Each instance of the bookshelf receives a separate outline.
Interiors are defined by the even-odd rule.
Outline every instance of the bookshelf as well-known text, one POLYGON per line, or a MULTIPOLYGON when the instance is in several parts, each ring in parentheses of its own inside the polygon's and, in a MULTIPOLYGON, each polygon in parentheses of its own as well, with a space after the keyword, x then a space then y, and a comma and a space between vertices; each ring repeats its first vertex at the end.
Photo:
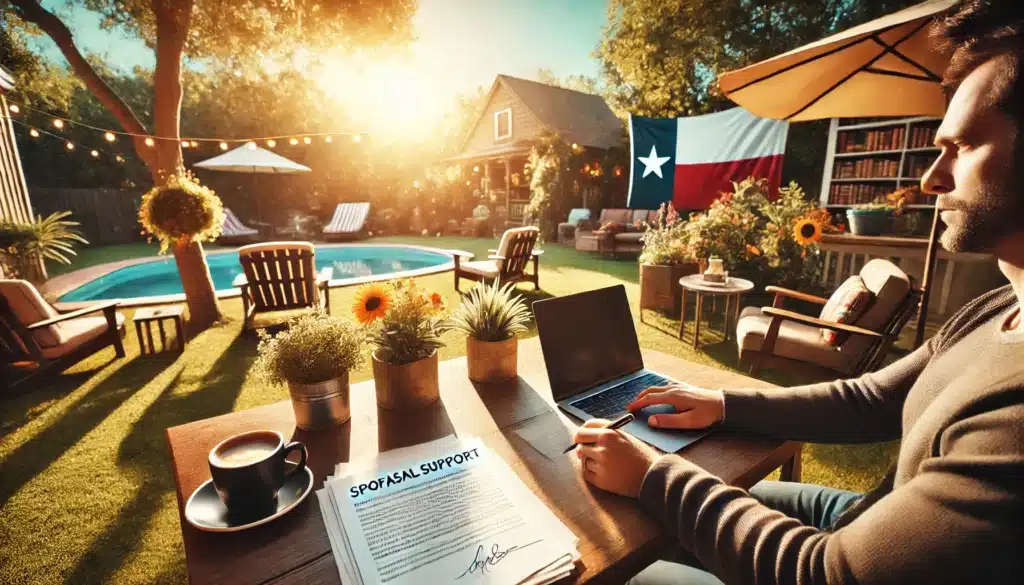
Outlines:
MULTIPOLYGON (((870 202, 882 197, 898 188, 916 185, 940 152, 933 144, 935 134, 941 119, 928 117, 888 118, 831 119, 820 199, 822 206, 842 208, 857 204, 870 202)), ((935 198, 923 195, 923 201, 909 208, 932 209, 935 198)))

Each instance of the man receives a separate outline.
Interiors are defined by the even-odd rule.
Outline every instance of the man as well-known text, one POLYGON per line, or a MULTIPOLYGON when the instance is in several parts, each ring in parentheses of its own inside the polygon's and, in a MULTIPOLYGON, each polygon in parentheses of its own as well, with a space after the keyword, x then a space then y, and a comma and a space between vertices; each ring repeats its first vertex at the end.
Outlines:
POLYGON ((971 302, 918 351, 880 371, 857 379, 780 390, 689 390, 677 387, 650 388, 630 408, 671 403, 679 413, 652 417, 650 423, 669 428, 701 428, 717 422, 783 438, 816 442, 844 443, 901 440, 897 464, 880 486, 866 496, 819 487, 763 481, 748 493, 729 486, 675 454, 662 457, 640 441, 591 421, 576 433, 585 479, 598 487, 638 499, 650 514, 661 521, 707 571, 659 561, 633 580, 642 585, 713 583, 883 584, 1024 583, 1024 331, 1019 314, 1024 292, 1024 2, 1017 0, 970 0, 938 26, 938 36, 955 51, 945 80, 953 94, 936 139, 942 153, 922 180, 923 190, 936 195, 946 229, 941 244, 950 251, 992 251, 1010 284, 971 302))

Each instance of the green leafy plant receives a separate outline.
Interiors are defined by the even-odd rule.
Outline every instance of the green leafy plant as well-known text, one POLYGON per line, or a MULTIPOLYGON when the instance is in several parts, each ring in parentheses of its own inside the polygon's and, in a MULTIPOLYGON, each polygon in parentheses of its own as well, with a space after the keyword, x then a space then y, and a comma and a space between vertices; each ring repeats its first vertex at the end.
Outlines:
POLYGON ((486 284, 475 287, 464 297, 462 303, 452 311, 451 324, 453 329, 461 331, 478 340, 493 342, 506 340, 526 330, 530 317, 530 311, 522 296, 513 294, 514 283, 501 286, 497 279, 490 284, 486 284))
POLYGON ((684 230, 684 222, 680 220, 679 214, 671 205, 664 203, 659 207, 659 216, 656 224, 647 226, 643 239, 643 249, 639 258, 640 264, 659 265, 675 265, 698 261, 687 240, 684 230))
POLYGON ((364 336, 362 329, 352 321, 320 312, 311 312, 291 322, 289 329, 273 337, 261 330, 258 350, 259 354, 254 366, 263 379, 272 384, 287 383, 313 384, 334 379, 359 366, 363 357, 361 352, 364 336))
POLYGON ((220 235, 225 216, 221 201, 211 189, 201 185, 187 174, 172 175, 166 183, 153 188, 142 197, 139 213, 139 220, 145 231, 159 240, 161 244, 161 253, 166 252, 170 247, 191 242, 213 241, 220 235))
POLYGON ((896 212, 898 207, 885 201, 873 201, 873 202, 858 204, 852 206, 849 210, 855 213, 882 213, 886 214, 896 212))
POLYGON ((49 260, 63 264, 70 264, 72 256, 76 255, 74 248, 75 243, 89 244, 78 230, 79 222, 68 220, 71 211, 54 212, 46 217, 37 216, 34 221, 22 222, 0 221, 0 254, 9 276, 24 277, 29 276, 31 264, 39 259, 49 260))
POLYGON ((368 329, 368 341, 377 348, 377 359, 394 364, 405 364, 426 358, 445 345, 439 336, 451 328, 447 322, 445 303, 439 293, 427 291, 417 286, 412 279, 387 284, 371 283, 363 286, 357 293, 353 306, 353 313, 368 329))
POLYGON ((472 212, 472 218, 479 220, 486 220, 490 218, 491 213, 489 208, 485 204, 480 204, 475 207, 472 212))

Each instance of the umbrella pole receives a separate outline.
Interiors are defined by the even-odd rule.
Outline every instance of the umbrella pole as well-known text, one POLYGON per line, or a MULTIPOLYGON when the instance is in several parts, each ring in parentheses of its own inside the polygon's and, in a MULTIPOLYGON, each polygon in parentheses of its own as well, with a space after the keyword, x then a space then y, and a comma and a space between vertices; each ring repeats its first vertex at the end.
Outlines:
POLYGON ((937 261, 938 247, 938 227, 940 211, 937 205, 934 210, 933 218, 926 255, 924 271, 921 288, 922 293, 920 302, 913 348, 917 349, 923 343, 932 280, 937 261))

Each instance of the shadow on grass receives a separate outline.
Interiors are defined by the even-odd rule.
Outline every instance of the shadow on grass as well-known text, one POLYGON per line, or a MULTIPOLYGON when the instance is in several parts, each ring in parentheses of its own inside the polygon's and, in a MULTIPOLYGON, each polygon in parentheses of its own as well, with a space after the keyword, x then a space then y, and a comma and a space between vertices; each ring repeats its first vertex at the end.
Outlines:
MULTIPOLYGON (((171 364, 173 360, 163 359, 143 359, 137 358, 124 365, 73 404, 64 415, 19 447, 0 463, 0 506, 6 503, 10 497, 58 459, 69 449, 100 424, 126 400, 143 388, 146 384, 171 364)), ((59 382, 56 388, 42 392, 37 400, 44 401, 51 397, 53 392, 62 393, 67 384, 82 383, 78 375, 72 375, 59 382)))
POLYGON ((0 403, 0 439, 1 439, 46 413, 50 406, 88 381, 91 377, 108 365, 103 363, 104 366, 89 370, 52 376, 43 380, 44 386, 29 389, 26 385, 17 389, 14 395, 6 396, 0 403))
POLYGON ((178 373, 135 423, 120 445, 117 462, 122 470, 137 477, 138 486, 134 494, 121 510, 116 521, 94 540, 89 550, 84 554, 65 580, 66 584, 109 582, 112 576, 140 545, 140 536, 145 534, 148 525, 164 504, 165 497, 176 490, 165 435, 165 429, 196 420, 224 414, 231 411, 240 392, 255 355, 256 339, 239 336, 227 347, 200 382, 197 389, 186 394, 175 393, 182 383, 182 371, 178 373))

